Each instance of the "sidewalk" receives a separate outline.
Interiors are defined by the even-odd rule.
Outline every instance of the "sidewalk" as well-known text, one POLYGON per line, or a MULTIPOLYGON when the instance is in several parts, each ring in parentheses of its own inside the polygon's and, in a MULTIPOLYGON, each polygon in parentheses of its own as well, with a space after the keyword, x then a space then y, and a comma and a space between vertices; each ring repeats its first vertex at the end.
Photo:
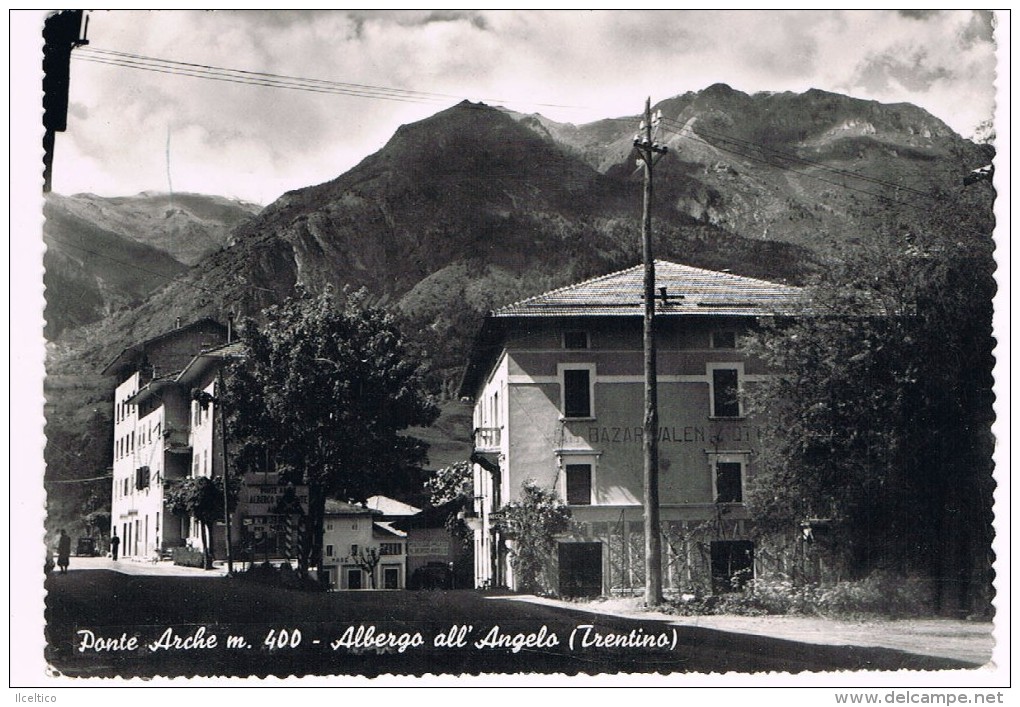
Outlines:
MULTIPOLYGON (((146 559, 122 558, 115 561, 107 557, 71 557, 68 572, 79 570, 109 570, 131 575, 178 576, 201 577, 221 577, 226 576, 226 568, 224 564, 217 562, 211 570, 175 565, 170 561, 161 561, 155 562, 146 559)), ((58 570, 54 570, 53 574, 58 574, 58 570)))
POLYGON ((992 623, 941 619, 875 620, 848 621, 806 616, 745 616, 729 615, 681 616, 643 610, 640 598, 630 597, 582 602, 571 602, 527 595, 500 598, 536 603, 599 614, 631 618, 665 621, 678 626, 697 627, 734 633, 741 633, 821 645, 846 645, 887 648, 915 654, 961 660, 983 665, 990 663, 995 642, 992 623))

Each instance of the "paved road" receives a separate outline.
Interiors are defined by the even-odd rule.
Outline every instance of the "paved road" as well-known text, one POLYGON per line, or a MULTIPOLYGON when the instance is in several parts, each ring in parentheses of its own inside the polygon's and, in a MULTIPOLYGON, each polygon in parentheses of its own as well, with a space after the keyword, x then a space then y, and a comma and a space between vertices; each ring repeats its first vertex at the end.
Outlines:
POLYGON ((56 669, 68 675, 95 676, 216 675, 357 675, 447 673, 632 673, 874 670, 972 668, 965 663, 883 649, 848 646, 820 646, 633 618, 599 615, 467 591, 378 591, 313 593, 260 586, 239 578, 124 574, 104 569, 79 570, 47 578, 47 660, 56 669))

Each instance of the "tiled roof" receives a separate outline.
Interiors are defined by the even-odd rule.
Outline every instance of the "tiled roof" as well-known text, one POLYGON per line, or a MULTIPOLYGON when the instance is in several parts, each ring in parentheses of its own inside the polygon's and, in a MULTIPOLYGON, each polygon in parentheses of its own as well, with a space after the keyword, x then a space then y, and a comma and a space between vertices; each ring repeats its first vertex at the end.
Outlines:
POLYGON ((390 537, 405 538, 407 537, 407 533, 394 527, 390 521, 374 521, 373 526, 374 534, 378 537, 390 537))
POLYGON ((177 382, 184 384, 191 384, 211 370, 215 370, 216 366, 231 361, 244 359, 247 354, 247 346, 241 341, 236 341, 203 350, 195 356, 177 376, 177 382))
POLYGON ((325 501, 325 515, 382 515, 379 511, 374 510, 358 504, 327 498, 325 501))
POLYGON ((247 346, 241 341, 236 341, 215 347, 203 350, 200 355, 213 357, 232 358, 244 358, 247 354, 247 346))
POLYGON ((420 513, 421 509, 386 496, 378 495, 370 497, 366 501, 366 506, 372 509, 377 510, 388 516, 411 516, 420 513))
MULTIPOLYGON (((800 288, 733 274, 713 271, 657 260, 655 264, 656 315, 725 315, 756 316, 772 314, 792 313, 798 310, 802 294, 800 288), (666 293, 665 301, 661 295, 662 287, 666 293)), ((493 311, 491 317, 622 316, 641 316, 644 306, 644 267, 638 266, 606 275, 517 302, 493 311)))
POLYGON ((128 364, 136 357, 140 356, 147 348, 160 341, 179 336, 192 330, 204 326, 211 325, 226 333, 226 327, 210 317, 204 317, 188 324, 183 325, 123 349, 120 354, 102 370, 103 376, 111 373, 128 364))

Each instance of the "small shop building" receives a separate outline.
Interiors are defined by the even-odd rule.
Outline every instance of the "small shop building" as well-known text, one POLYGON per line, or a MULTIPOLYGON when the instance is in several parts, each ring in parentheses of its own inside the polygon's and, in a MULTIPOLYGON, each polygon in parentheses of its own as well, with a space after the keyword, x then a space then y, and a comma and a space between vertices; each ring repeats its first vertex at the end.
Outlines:
POLYGON ((383 511, 360 504, 332 499, 326 499, 323 532, 323 567, 328 579, 328 586, 333 590, 388 589, 404 589, 406 585, 407 532, 395 528, 393 520, 385 520, 383 511))

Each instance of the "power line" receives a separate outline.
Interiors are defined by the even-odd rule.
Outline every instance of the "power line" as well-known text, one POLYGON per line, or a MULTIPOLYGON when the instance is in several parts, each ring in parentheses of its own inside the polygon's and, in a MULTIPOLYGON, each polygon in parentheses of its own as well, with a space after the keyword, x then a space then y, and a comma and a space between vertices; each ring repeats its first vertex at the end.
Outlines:
MULTIPOLYGON (((420 103, 440 103, 465 100, 463 96, 380 86, 300 77, 230 68, 158 58, 92 47, 74 58, 85 61, 168 74, 251 85, 357 97, 420 103)), ((579 106, 488 98, 482 100, 492 103, 511 103, 544 107, 579 109, 579 106)))
POLYGON ((64 484, 79 483, 99 481, 108 481, 114 478, 111 474, 104 476, 76 479, 58 480, 49 480, 45 482, 48 484, 64 484))
POLYGON ((108 60, 104 58, 81 55, 78 60, 94 63, 140 69, 157 73, 184 76, 239 84, 288 89, 321 94, 347 95, 366 98, 377 98, 397 101, 421 103, 434 103, 438 101, 417 99, 395 95, 381 95, 333 88, 317 87, 304 84, 278 81, 267 79, 260 80, 226 74, 219 74, 211 72, 198 72, 168 68, 147 64, 116 60, 108 60))

